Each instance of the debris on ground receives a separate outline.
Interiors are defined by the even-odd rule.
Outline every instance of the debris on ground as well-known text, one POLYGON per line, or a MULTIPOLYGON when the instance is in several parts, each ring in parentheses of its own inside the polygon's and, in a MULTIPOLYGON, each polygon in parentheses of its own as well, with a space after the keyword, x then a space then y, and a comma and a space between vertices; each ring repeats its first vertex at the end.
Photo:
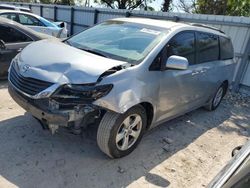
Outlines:
POLYGON ((65 165, 65 160, 63 159, 58 159, 60 160, 56 160, 56 165, 57 167, 61 167, 65 165))
POLYGON ((170 150, 170 148, 168 144, 166 146, 165 144, 162 148, 165 152, 169 152, 170 150))
POLYGON ((173 140, 169 138, 166 137, 162 139, 163 141, 164 142, 168 144, 172 144, 173 142, 173 140))
POLYGON ((228 92, 226 96, 224 97, 223 101, 228 104, 232 104, 231 105, 233 104, 239 106, 239 105, 241 106, 245 106, 243 107, 249 106, 250 102, 250 95, 241 93, 228 92))
POLYGON ((122 174, 125 172, 125 169, 119 166, 118 167, 118 172, 122 174))

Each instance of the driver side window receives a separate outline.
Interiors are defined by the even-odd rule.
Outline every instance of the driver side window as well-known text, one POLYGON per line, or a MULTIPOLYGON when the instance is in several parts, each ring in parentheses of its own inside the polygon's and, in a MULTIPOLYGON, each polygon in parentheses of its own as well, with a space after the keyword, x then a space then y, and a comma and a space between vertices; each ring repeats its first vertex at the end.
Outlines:
POLYGON ((43 26, 43 24, 36 18, 28 15, 20 14, 19 15, 19 22, 24 25, 35 26, 43 26))
POLYGON ((162 61, 167 60, 167 58, 173 55, 181 56, 187 58, 189 62, 189 65, 194 65, 195 63, 196 56, 195 47, 195 33, 192 31, 185 31, 187 32, 182 32, 175 35, 161 51, 157 56, 149 68, 149 70, 154 71, 161 70, 163 66, 165 66, 164 62, 162 61))
POLYGON ((187 58, 189 62, 190 66, 191 65, 195 64, 195 36, 194 32, 190 31, 187 32, 183 32, 176 35, 171 39, 167 45, 167 58, 173 55, 181 56, 187 58))
POLYGON ((6 43, 14 43, 29 42, 33 40, 27 36, 19 31, 15 29, 10 27, 2 26, 0 24, 0 40, 2 40, 6 43))

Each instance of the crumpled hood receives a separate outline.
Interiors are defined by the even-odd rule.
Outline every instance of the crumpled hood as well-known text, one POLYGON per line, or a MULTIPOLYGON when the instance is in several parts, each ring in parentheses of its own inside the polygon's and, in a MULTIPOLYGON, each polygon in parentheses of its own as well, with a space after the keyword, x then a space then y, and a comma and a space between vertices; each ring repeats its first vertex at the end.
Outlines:
POLYGON ((126 62, 114 60, 110 59, 86 52, 70 46, 57 40, 49 39, 48 40, 44 40, 33 43, 24 48, 20 54, 18 61, 19 66, 21 74, 26 77, 30 77, 54 83, 60 83, 58 84, 66 83, 79 84, 92 83, 96 82, 100 75, 109 69, 116 66, 121 65, 126 63, 126 62))

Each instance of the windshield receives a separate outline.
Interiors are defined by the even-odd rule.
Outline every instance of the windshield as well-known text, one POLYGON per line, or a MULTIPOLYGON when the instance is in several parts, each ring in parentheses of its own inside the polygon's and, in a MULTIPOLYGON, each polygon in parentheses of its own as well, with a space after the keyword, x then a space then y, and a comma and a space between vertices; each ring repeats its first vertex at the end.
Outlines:
POLYGON ((43 21, 43 25, 44 24, 48 27, 53 27, 58 28, 58 26, 51 22, 47 20, 42 17, 39 18, 42 23, 43 21))
POLYGON ((141 24, 125 22, 121 21, 107 21, 103 23, 93 27, 78 34, 68 39, 66 42, 74 47, 98 54, 101 54, 110 58, 129 62, 134 64, 138 64, 160 41, 165 34, 166 36, 166 29, 141 24))

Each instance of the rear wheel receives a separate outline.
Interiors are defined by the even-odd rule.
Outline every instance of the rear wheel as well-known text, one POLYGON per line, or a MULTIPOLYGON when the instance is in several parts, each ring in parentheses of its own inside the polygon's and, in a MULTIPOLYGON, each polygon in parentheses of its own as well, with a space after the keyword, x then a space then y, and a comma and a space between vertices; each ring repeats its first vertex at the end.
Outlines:
POLYGON ((145 109, 139 105, 129 109, 125 114, 120 114, 113 112, 106 112, 99 125, 97 133, 97 142, 100 149, 106 154, 112 158, 119 158, 127 155, 133 151, 139 143, 142 137, 146 127, 147 121, 145 109))
POLYGON ((210 111, 212 111, 216 109, 220 104, 226 92, 226 88, 225 84, 222 84, 217 90, 214 96, 213 97, 213 98, 207 106, 205 106, 206 109, 210 111))

